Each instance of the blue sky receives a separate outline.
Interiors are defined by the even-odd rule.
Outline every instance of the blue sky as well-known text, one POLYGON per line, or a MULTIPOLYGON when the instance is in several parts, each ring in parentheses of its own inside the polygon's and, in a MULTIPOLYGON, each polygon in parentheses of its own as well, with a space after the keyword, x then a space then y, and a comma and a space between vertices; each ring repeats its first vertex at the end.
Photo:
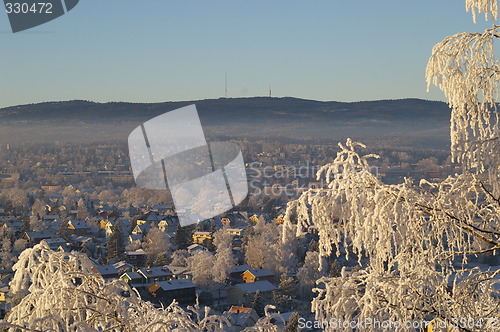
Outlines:
POLYGON ((224 97, 224 75, 228 75, 228 97, 266 96, 270 83, 275 97, 290 96, 309 99, 347 101, 405 98, 413 97, 443 101, 442 93, 436 89, 427 94, 424 75, 425 66, 433 45, 448 35, 465 31, 481 31, 492 25, 481 20, 474 26, 470 13, 465 13, 464 0, 416 0, 412 1, 390 0, 317 0, 313 1, 277 0, 210 0, 81 0, 78 6, 62 17, 39 27, 15 34, 11 32, 6 13, 0 11, 0 107, 46 101, 80 99, 103 102, 112 101, 153 102, 224 97))

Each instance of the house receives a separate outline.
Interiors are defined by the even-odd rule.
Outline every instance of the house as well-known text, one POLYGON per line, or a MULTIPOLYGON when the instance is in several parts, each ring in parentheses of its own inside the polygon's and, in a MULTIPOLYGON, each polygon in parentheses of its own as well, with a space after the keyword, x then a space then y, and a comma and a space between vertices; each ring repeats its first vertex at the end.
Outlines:
POLYGON ((240 228, 227 228, 227 231, 232 235, 238 237, 243 237, 244 233, 244 229, 240 228))
POLYGON ((178 226, 180 225, 179 220, 177 216, 167 216, 158 222, 158 228, 164 232, 167 233, 175 233, 177 229, 178 226))
POLYGON ((196 253, 196 252, 203 251, 208 251, 208 247, 207 249, 205 246, 195 243, 187 247, 188 252, 192 255, 196 253))
POLYGON ((307 232, 308 233, 318 235, 318 230, 316 226, 314 225, 310 225, 309 227, 308 225, 307 232))
POLYGON ((221 223, 225 226, 230 226, 231 224, 231 220, 229 218, 225 217, 223 218, 221 218, 221 223))
POLYGON ((4 286, 0 288, 0 319, 3 319, 5 316, 7 312, 7 308, 11 306, 7 302, 7 296, 9 292, 9 288, 8 286, 4 286))
POLYGON ((239 265, 232 267, 229 271, 229 277, 236 280, 241 281, 243 272, 244 272, 251 269, 251 267, 247 265, 239 265))
POLYGON ((0 288, 0 303, 5 303, 7 299, 7 296, 9 292, 9 286, 4 286, 0 288))
POLYGON ((131 264, 125 262, 125 261, 121 261, 114 264, 113 265, 117 270, 119 274, 122 274, 126 272, 131 272, 134 268, 135 267, 131 264))
POLYGON ((257 223, 259 221, 259 217, 255 214, 253 215, 248 219, 253 223, 257 223))
POLYGON ((91 232, 92 228, 88 223, 86 220, 74 220, 72 221, 68 221, 68 228, 71 232, 72 233, 76 235, 87 235, 91 232))
POLYGON ((147 213, 141 216, 137 219, 137 225, 152 224, 150 223, 158 224, 163 218, 161 215, 155 212, 150 211, 150 212, 147 213))
POLYGON ((279 224, 283 224, 284 222, 284 217, 281 213, 274 221, 275 221, 275 223, 279 224))
POLYGON ((141 274, 146 281, 146 283, 151 283, 161 281, 165 281, 169 280, 174 279, 174 275, 170 269, 166 266, 161 266, 163 267, 142 268, 137 271, 140 275, 141 274))
POLYGON ((226 317, 232 326, 228 327, 228 331, 232 332, 236 332, 241 331, 247 328, 254 326, 259 319, 258 315, 254 309, 243 306, 232 306, 228 311, 224 312, 222 316, 226 317))
POLYGON ((93 271, 99 274, 105 279, 118 278, 119 274, 118 270, 112 265, 98 265, 93 267, 93 271))
POLYGON ((126 251, 126 261, 131 264, 135 266, 140 267, 144 266, 146 262, 146 254, 143 249, 137 249, 139 250, 131 251, 126 251))
POLYGON ((24 239, 30 244, 37 244, 42 240, 48 239, 56 237, 56 233, 54 230, 44 229, 44 230, 37 232, 25 232, 23 236, 24 239))
POLYGON ((151 210, 160 214, 174 213, 173 205, 171 204, 155 204, 152 208, 151 210))
POLYGON ((266 280, 270 282, 274 282, 274 274, 271 270, 267 269, 251 269, 244 271, 242 274, 242 280, 246 283, 252 283, 258 281, 266 280))
POLYGON ((272 284, 266 280, 249 283, 236 284, 232 288, 228 290, 226 299, 228 303, 234 303, 250 305, 255 297, 255 293, 259 291, 264 302, 270 302, 272 298, 272 292, 277 288, 272 284))
POLYGON ((60 237, 56 238, 52 238, 42 240, 45 241, 51 250, 58 250, 60 247, 65 248, 67 245, 67 241, 62 238, 58 238, 60 237))
POLYGON ((138 287, 136 286, 142 285, 146 283, 146 279, 140 274, 138 272, 130 271, 131 272, 126 272, 121 275, 120 278, 128 283, 133 287, 138 287))
POLYGON ((6 220, 2 225, 2 229, 5 230, 9 230, 15 233, 20 233, 23 226, 23 223, 18 221, 10 220, 6 220))
POLYGON ((193 243, 203 244, 205 240, 212 240, 212 233, 208 232, 196 231, 198 232, 194 232, 193 237, 193 243))
POLYGON ((52 222, 53 221, 59 220, 59 216, 56 214, 47 214, 43 216, 42 219, 44 221, 52 222))
POLYGON ((152 285, 148 287, 148 290, 153 297, 158 301, 166 305, 170 304, 174 300, 180 303, 186 304, 189 303, 195 303, 196 299, 196 286, 191 280, 187 279, 178 279, 180 280, 161 281, 153 283, 152 285))
POLYGON ((131 233, 133 235, 141 235, 143 236, 147 234, 151 228, 152 227, 148 224, 137 224, 134 228, 131 233))
POLYGON ((280 331, 285 331, 287 325, 289 324, 291 316, 295 313, 293 312, 287 312, 283 313, 280 313, 279 317, 273 318, 271 318, 271 322, 277 329, 277 331, 282 332, 280 331))
POLYGON ((179 266, 167 265, 167 266, 172 273, 173 278, 176 279, 192 279, 192 272, 186 267, 179 266))
POLYGON ((109 220, 105 219, 101 219, 99 222, 99 228, 103 229, 110 228, 113 226, 112 222, 109 220))

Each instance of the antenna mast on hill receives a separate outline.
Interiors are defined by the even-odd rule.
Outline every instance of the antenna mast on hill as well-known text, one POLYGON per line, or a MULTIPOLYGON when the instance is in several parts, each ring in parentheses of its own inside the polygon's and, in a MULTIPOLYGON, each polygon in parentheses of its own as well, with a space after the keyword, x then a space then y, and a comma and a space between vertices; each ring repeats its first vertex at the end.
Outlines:
POLYGON ((267 96, 272 97, 271 84, 269 86, 269 95, 267 96))

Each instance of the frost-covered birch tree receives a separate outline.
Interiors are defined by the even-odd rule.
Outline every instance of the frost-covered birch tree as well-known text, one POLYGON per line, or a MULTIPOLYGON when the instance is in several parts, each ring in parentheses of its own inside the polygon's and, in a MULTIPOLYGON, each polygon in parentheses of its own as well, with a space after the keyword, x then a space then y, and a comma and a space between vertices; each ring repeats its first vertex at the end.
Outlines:
POLYGON ((86 255, 78 253, 54 252, 45 245, 40 244, 23 252, 14 266, 15 275, 10 285, 12 294, 22 294, 17 298, 19 302, 14 306, 0 326, 4 330, 15 331, 151 331, 222 331, 229 323, 224 317, 209 315, 209 308, 202 309, 197 306, 186 311, 174 303, 165 308, 157 309, 150 302, 144 301, 124 282, 118 279, 108 282, 92 270, 93 265, 86 255))
MULTIPOLYGON (((500 148, 498 124, 499 116, 496 104, 500 71, 498 60, 494 54, 494 42, 499 36, 500 26, 495 25, 483 33, 462 33, 448 37, 434 47, 426 71, 428 86, 435 85, 443 90, 451 109, 451 151, 454 161, 463 165, 463 171, 440 182, 422 181, 416 185, 410 178, 397 185, 386 185, 370 171, 369 160, 376 155, 364 155, 359 151, 365 146, 348 139, 332 163, 321 168, 317 175, 328 183, 328 189, 307 190, 298 200, 289 203, 285 220, 285 227, 297 227, 298 234, 313 223, 319 231, 319 256, 340 255, 342 246, 347 256, 368 257, 360 263, 359 271, 349 273, 344 269, 339 277, 325 277, 317 280, 318 287, 312 303, 312 310, 318 320, 393 322, 403 330, 407 322, 442 321, 466 331, 492 331, 498 325, 500 317, 499 269, 482 269, 465 264, 475 255, 496 254, 500 248, 500 148)), ((497 17, 497 0, 466 0, 466 6, 476 19, 477 13, 485 13, 487 19, 497 17)), ((360 330, 370 331, 379 330, 375 325, 363 325, 360 330)), ((348 326, 344 330, 353 330, 348 326)))
POLYGON ((228 277, 230 268, 236 264, 236 260, 232 252, 232 243, 233 237, 226 228, 223 228, 218 231, 214 233, 214 244, 216 248, 215 261, 212 269, 213 281, 219 283, 224 283, 228 277))

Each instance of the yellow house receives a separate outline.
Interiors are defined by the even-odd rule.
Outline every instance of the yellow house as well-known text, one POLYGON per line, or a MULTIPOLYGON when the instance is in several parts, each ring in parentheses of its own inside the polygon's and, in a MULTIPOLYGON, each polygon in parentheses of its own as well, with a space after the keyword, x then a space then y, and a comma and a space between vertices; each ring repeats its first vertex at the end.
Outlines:
POLYGON ((102 230, 103 229, 107 227, 111 227, 113 226, 111 222, 108 220, 102 220, 99 222, 99 226, 102 230))
POLYGON ((275 219, 275 223, 279 224, 283 224, 284 222, 284 217, 282 214, 280 215, 275 219))
POLYGON ((265 269, 253 269, 247 270, 242 274, 241 278, 244 282, 245 283, 253 283, 253 282, 266 280, 270 282, 274 282, 274 275, 272 271, 268 269, 264 268, 265 269))
POLYGON ((8 291, 9 293, 9 288, 7 286, 3 286, 5 287, 0 288, 0 303, 6 302, 8 291))
POLYGON ((253 215, 248 219, 254 223, 257 223, 259 220, 258 216, 255 214, 253 215))
POLYGON ((227 230, 231 235, 238 236, 243 236, 244 230, 241 228, 227 228, 227 230))
POLYGON ((206 239, 211 240, 212 238, 212 234, 209 232, 202 232, 198 231, 193 234, 193 243, 195 243, 202 244, 206 239))

